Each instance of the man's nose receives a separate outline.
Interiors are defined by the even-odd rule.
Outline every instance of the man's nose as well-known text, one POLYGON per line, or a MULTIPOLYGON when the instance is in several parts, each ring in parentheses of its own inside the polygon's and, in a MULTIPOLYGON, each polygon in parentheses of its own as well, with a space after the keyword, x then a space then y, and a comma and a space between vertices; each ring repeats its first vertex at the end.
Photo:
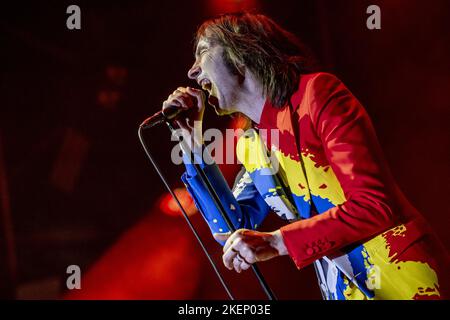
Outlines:
POLYGON ((196 61, 190 69, 189 69, 188 73, 188 77, 191 79, 196 80, 199 75, 201 71, 201 69, 197 62, 196 61))

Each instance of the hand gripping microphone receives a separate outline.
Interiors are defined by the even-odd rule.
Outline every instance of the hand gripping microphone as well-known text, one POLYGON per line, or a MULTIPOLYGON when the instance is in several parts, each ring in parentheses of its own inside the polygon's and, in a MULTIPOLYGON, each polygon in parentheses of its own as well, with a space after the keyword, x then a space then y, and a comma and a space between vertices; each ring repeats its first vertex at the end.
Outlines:
POLYGON ((169 120, 172 120, 179 116, 185 110, 180 107, 174 106, 170 106, 158 112, 148 118, 141 123, 140 127, 144 129, 150 128, 154 126, 169 120))

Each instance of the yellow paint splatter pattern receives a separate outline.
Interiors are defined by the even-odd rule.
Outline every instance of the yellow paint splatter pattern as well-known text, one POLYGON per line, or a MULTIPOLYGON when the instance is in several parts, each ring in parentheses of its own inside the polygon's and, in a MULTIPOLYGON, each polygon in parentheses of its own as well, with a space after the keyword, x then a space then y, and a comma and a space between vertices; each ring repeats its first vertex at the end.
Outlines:
MULTIPOLYGON (((412 299, 416 296, 439 296, 438 283, 438 277, 434 270, 426 263, 415 261, 400 261, 395 259, 396 254, 390 257, 390 246, 387 242, 385 236, 387 232, 392 232, 394 236, 404 236, 407 230, 405 225, 400 225, 366 242, 363 246, 365 250, 362 252, 364 259, 366 270, 372 270, 375 266, 379 271, 379 285, 373 289, 375 294, 374 300, 407 300, 412 299)), ((347 280, 345 280, 346 288, 344 292, 345 299, 368 299, 355 285, 347 280)), ((368 274, 369 279, 372 274, 368 274)))
POLYGON ((308 180, 304 177, 301 163, 285 155, 280 151, 276 150, 274 152, 277 159, 286 174, 282 174, 281 177, 288 180, 285 183, 290 186, 291 191, 298 196, 305 196, 306 201, 310 199, 308 187, 312 195, 327 199, 335 206, 345 202, 345 196, 340 184, 331 167, 329 166, 322 167, 317 165, 312 159, 313 158, 312 154, 302 154, 303 162, 305 166, 305 170, 308 175, 308 180), (326 188, 321 188, 322 186, 326 186, 326 188))

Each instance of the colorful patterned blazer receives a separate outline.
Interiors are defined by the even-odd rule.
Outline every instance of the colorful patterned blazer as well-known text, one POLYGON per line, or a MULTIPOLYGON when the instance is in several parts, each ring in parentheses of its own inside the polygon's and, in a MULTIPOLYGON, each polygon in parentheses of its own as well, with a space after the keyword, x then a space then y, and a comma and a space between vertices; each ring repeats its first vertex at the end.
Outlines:
MULTIPOLYGON (((231 192, 216 164, 201 164, 236 228, 257 229, 269 212, 274 212, 288 222, 281 231, 290 256, 299 269, 315 262, 323 296, 328 299, 430 299, 448 298, 448 278, 449 256, 421 215, 406 199, 393 180, 383 156, 369 117, 363 107, 339 79, 329 73, 316 73, 301 76, 298 89, 283 108, 275 108, 268 100, 264 107, 260 123, 252 130, 247 131, 237 142, 237 156, 244 168, 231 192)), ((226 225, 191 164, 186 161, 186 171, 182 179, 213 233, 229 231, 226 225)))

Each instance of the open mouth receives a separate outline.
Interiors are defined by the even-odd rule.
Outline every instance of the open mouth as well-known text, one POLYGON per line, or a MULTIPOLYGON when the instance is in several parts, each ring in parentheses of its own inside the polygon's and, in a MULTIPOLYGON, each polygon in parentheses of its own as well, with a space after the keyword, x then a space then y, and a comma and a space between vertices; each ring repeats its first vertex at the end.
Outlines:
POLYGON ((206 79, 203 79, 200 84, 203 90, 207 91, 210 95, 211 93, 212 85, 210 81, 206 79))
POLYGON ((219 108, 219 103, 218 98, 212 95, 212 83, 207 79, 203 79, 200 84, 201 84, 202 89, 207 92, 208 96, 207 100, 208 104, 215 108, 217 110, 218 106, 219 108))

